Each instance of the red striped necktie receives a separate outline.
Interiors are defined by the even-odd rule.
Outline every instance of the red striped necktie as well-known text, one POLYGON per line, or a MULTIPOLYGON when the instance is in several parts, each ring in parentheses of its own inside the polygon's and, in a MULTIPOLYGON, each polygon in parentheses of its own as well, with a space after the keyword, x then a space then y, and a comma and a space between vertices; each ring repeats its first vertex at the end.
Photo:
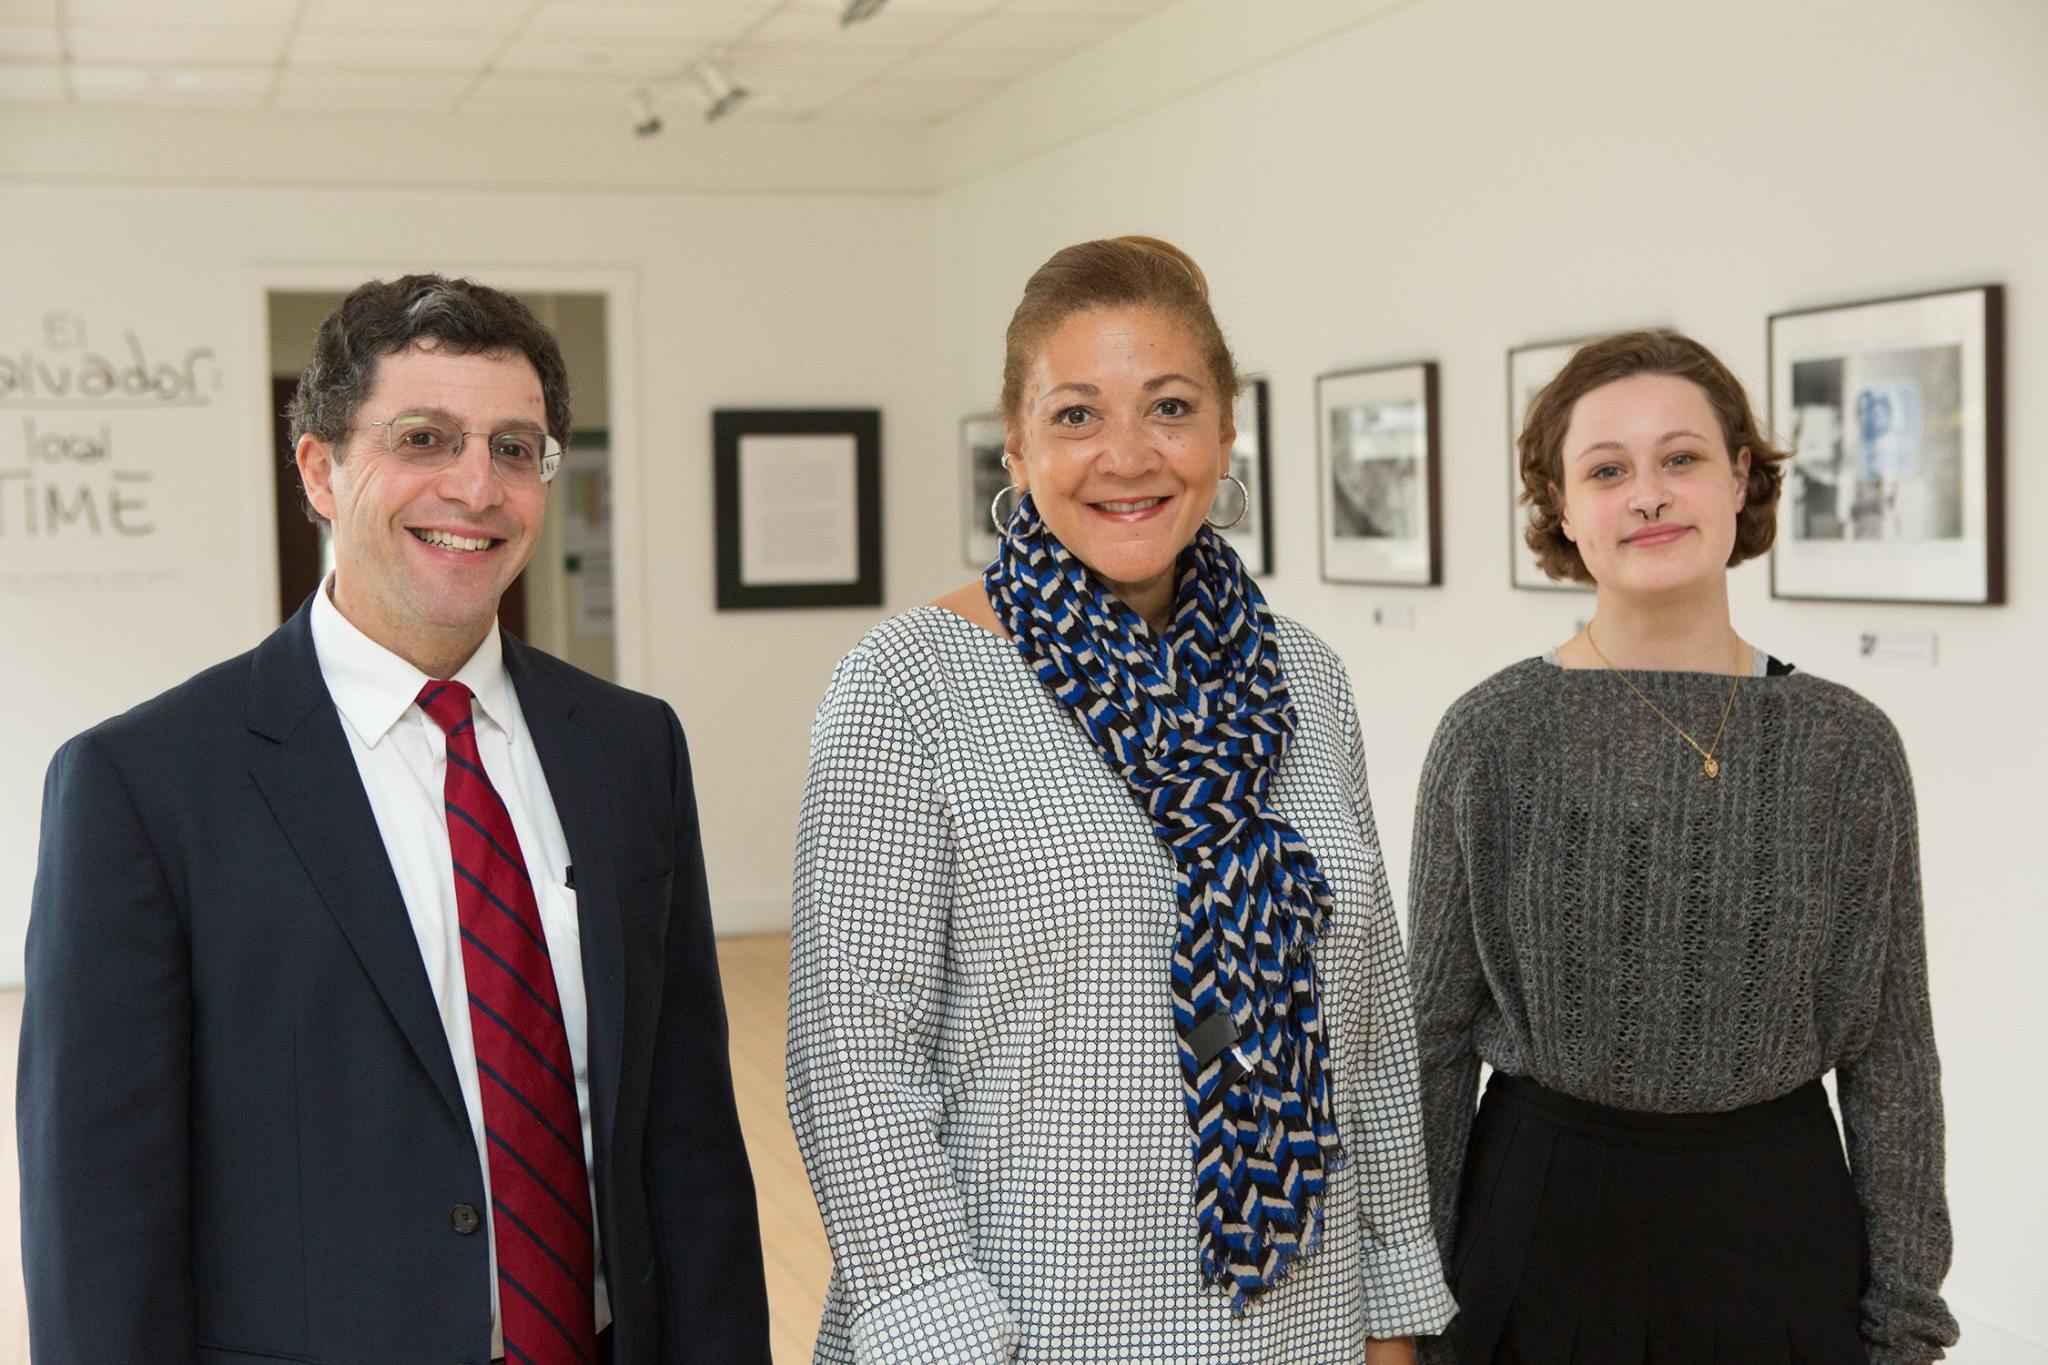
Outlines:
POLYGON ((477 744, 470 689, 457 682, 429 681, 418 697, 419 706, 447 735, 445 806, 487 1146, 501 1322, 507 1361, 535 1365, 588 1365, 595 1360, 592 1222, 576 1085, 555 980, 530 879, 507 808, 484 771, 477 744))

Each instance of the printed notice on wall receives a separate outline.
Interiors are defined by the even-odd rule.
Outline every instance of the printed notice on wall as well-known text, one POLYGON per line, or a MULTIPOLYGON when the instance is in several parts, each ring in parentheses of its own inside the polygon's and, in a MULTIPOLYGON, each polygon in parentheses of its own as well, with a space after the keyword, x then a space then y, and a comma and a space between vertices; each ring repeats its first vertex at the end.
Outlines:
POLYGON ((21 336, 21 318, 0 335, 0 587, 127 590, 176 579, 177 547, 166 543, 165 506, 191 500, 176 495, 173 452, 226 438, 215 403, 223 383, 214 348, 187 337, 165 337, 63 311, 50 311, 21 336))
POLYGON ((739 440, 740 578, 746 586, 801 584, 851 584, 859 581, 856 441, 853 435, 749 435, 739 440))

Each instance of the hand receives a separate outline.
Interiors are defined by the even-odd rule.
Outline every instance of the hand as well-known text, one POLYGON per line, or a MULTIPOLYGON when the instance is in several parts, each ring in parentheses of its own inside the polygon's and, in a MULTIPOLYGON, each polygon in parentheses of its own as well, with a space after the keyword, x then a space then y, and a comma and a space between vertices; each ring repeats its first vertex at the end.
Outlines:
POLYGON ((1416 1365, 1416 1355, 1413 1337, 1401 1337, 1389 1339, 1368 1339, 1365 1352, 1365 1365, 1416 1365))

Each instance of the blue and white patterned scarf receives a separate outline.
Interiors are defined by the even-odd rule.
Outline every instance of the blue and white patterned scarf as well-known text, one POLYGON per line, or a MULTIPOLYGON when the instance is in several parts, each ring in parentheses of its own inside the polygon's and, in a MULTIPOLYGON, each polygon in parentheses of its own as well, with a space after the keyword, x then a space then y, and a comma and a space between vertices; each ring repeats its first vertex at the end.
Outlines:
POLYGON ((1320 1243, 1325 1174, 1342 1155, 1327 1080, 1329 1062, 1312 951, 1331 911, 1331 893, 1306 843, 1268 803, 1271 786, 1297 724, 1270 612, 1235 552, 1206 526, 1180 555, 1175 609, 1164 640, 1094 577, 1047 529, 1028 495, 1012 517, 983 582, 994 608, 1041 681, 1071 711, 1113 769, 1126 780, 1175 860, 1180 916, 1171 970, 1183 1095, 1195 1170, 1200 1269, 1205 1282, 1227 1288, 1238 1312, 1320 1243))

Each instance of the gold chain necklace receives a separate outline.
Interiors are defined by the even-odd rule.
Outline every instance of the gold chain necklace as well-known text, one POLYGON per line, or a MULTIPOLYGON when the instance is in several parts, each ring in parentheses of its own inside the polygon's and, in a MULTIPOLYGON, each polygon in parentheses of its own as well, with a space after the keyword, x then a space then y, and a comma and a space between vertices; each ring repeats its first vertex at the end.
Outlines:
POLYGON ((1719 777, 1720 765, 1713 752, 1719 748, 1730 716, 1740 680, 1739 670, 1741 645, 1738 639, 1736 655, 1736 673, 1718 729, 1710 746, 1703 747, 1645 694, 1601 652, 1593 636, 1591 622, 1587 622, 1585 632, 1588 643, 1602 663, 1634 693, 1638 700, 1661 719, 1702 757, 1704 774, 1711 779, 1719 777))

